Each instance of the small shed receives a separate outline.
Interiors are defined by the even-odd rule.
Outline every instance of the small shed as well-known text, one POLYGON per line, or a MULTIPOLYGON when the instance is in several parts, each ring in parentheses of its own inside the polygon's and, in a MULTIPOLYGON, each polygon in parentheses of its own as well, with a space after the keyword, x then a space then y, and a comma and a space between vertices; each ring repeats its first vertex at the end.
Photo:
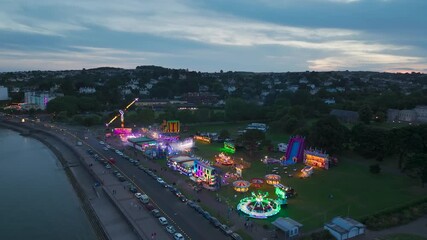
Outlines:
POLYGON ((295 239, 299 236, 300 232, 300 229, 303 225, 288 217, 284 218, 282 217, 280 217, 271 223, 275 226, 282 231, 285 235, 284 234, 284 239, 295 239))
POLYGON ((324 225, 324 229, 329 231, 337 240, 343 240, 352 238, 365 233, 366 226, 359 222, 353 219, 347 217, 343 218, 344 217, 337 217, 333 218, 331 222, 327 223, 324 225))

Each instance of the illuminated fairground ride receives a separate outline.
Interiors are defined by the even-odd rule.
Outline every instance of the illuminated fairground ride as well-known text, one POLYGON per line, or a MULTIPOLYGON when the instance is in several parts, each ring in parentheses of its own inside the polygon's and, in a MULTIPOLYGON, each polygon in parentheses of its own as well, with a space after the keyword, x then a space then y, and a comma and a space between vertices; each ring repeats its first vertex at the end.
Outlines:
POLYGON ((227 154, 221 153, 220 154, 215 156, 215 161, 219 164, 227 166, 233 165, 234 164, 234 160, 229 156, 225 155, 227 154))
POLYGON ((268 198, 268 192, 264 192, 264 193, 260 191, 257 193, 252 192, 250 197, 248 197, 241 199, 237 207, 237 209, 248 215, 248 217, 255 218, 267 218, 271 216, 275 215, 280 212, 281 208, 281 204, 286 204, 286 196, 281 194, 277 194, 277 188, 275 193, 278 195, 278 199, 276 200, 268 198))
POLYGON ((136 102, 140 99, 136 98, 132 101, 132 102, 127 105, 123 110, 120 109, 118 114, 111 119, 107 124, 106 122, 106 127, 108 128, 110 124, 116 120, 116 119, 120 117, 121 123, 121 128, 124 129, 124 114, 127 110, 129 108, 136 102))
POLYGON ((233 186, 235 191, 240 192, 247 192, 249 189, 250 183, 248 181, 242 180, 238 180, 234 182, 233 181, 233 186))

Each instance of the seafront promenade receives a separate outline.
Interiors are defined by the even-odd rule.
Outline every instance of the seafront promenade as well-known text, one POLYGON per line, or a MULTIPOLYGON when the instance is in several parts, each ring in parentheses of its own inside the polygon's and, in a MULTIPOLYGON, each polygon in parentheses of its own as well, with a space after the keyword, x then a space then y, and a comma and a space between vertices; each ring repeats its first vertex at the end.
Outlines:
POLYGON ((81 202, 83 210, 85 211, 99 239, 118 239, 123 240, 144 239, 171 239, 171 235, 165 231, 142 205, 138 203, 136 199, 127 189, 127 183, 121 183, 102 165, 96 162, 85 153, 87 146, 81 147, 75 146, 75 139, 66 133, 39 123, 21 123, 16 119, 9 119, 5 120, 0 118, 0 126, 14 130, 37 139, 49 147, 61 162, 67 175, 81 202))

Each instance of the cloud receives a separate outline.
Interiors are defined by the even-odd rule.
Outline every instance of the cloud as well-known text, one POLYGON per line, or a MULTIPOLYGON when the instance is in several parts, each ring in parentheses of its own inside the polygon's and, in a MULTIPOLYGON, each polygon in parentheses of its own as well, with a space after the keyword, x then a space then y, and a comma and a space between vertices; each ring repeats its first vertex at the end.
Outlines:
POLYGON ((43 70, 55 70, 76 69, 100 67, 104 66, 130 68, 130 66, 135 67, 142 64, 149 64, 146 58, 151 58, 172 57, 169 55, 150 52, 141 52, 107 48, 103 48, 83 46, 72 46, 67 50, 58 51, 50 49, 40 50, 36 51, 18 50, 0 49, 0 66, 5 70, 9 69, 18 70, 38 69, 43 70))
MULTIPOLYGON (((400 62, 408 66, 412 64, 422 64, 427 60, 413 56, 417 49, 407 45, 392 44, 373 34, 358 30, 340 28, 297 26, 268 22, 245 18, 203 8, 194 0, 160 0, 154 1, 122 0, 121 2, 96 0, 89 1, 83 0, 66 1, 44 0, 29 2, 24 0, 6 1, 0 5, 0 31, 13 31, 26 33, 61 37, 67 41, 65 48, 74 44, 71 39, 78 39, 78 45, 85 45, 84 32, 91 32, 94 37, 96 29, 119 33, 125 37, 131 34, 142 39, 146 36, 167 40, 172 46, 176 40, 186 42, 190 51, 195 42, 207 48, 217 48, 221 53, 233 49, 242 49, 259 55, 262 50, 267 48, 281 54, 293 53, 294 58, 305 57, 304 61, 311 70, 330 70, 353 67, 385 69, 387 64, 393 67, 400 62), (39 16, 24 13, 22 9, 35 11, 42 8, 48 13, 58 11, 57 15, 39 16)), ((155 57, 151 51, 150 60, 146 58, 148 51, 133 52, 129 50, 122 50, 129 46, 111 46, 104 48, 74 46, 69 50, 25 53, 14 52, 14 54, 23 54, 23 60, 37 64, 45 58, 57 69, 60 63, 65 64, 63 69, 69 66, 81 66, 85 64, 103 64, 111 66, 134 66, 151 60, 155 57), (58 59, 57 63, 51 60, 58 59)), ((355 3, 359 0, 300 0, 304 2, 355 3)), ((272 53, 264 50, 263 55, 265 59, 272 53)), ((283 1, 259 0, 279 4, 283 1)), ((94 41, 87 45, 96 46, 96 36, 94 41)), ((150 49, 150 46, 144 45, 140 49, 150 49)), ((200 55, 201 59, 210 57, 200 55)), ((6 60, 1 62, 10 66, 6 60)), ((257 62, 253 62, 247 65, 255 65, 257 62)), ((0 57, 7 52, 0 52, 0 57)), ((282 3, 296 2, 293 0, 282 3)), ((9 54, 14 62, 13 55, 9 54)))
POLYGON ((419 69, 420 72, 427 67, 425 59, 419 57, 405 56, 396 55, 388 54, 370 53, 362 52, 349 52, 339 56, 335 56, 312 60, 308 61, 310 70, 319 71, 327 71, 332 69, 337 70, 366 70, 366 68, 375 69, 382 69, 383 71, 387 71, 393 69, 405 69, 403 68, 419 69))

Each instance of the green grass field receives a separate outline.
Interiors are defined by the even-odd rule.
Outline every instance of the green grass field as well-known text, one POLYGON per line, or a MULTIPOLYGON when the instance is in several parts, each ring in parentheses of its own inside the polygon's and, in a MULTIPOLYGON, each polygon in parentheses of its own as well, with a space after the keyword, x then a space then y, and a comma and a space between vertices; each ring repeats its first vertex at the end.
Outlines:
POLYGON ((426 238, 419 236, 411 234, 395 234, 391 235, 388 236, 384 237, 383 237, 377 240, 426 240, 426 238))
MULTIPOLYGON (((329 221, 334 216, 349 216, 358 219, 385 210, 401 206, 421 198, 427 194, 427 189, 421 189, 418 182, 394 171, 385 171, 378 175, 370 174, 368 165, 373 164, 372 160, 364 159, 352 153, 342 155, 338 166, 328 170, 316 169, 314 174, 310 178, 304 179, 296 177, 288 177, 289 173, 295 174, 300 172, 303 166, 301 163, 290 167, 286 170, 279 166, 279 173, 282 177, 281 183, 294 188, 298 192, 298 196, 288 201, 288 205, 277 215, 267 220, 257 220, 261 225, 273 221, 278 217, 290 217, 304 224, 303 231, 309 231, 321 227, 325 221, 329 221), (293 168, 298 169, 294 173, 293 168)), ((243 179, 248 180, 255 177, 263 178, 266 173, 270 173, 274 165, 268 166, 259 161, 267 152, 260 152, 253 157, 238 151, 235 155, 236 159, 242 158, 251 163, 251 168, 243 170, 243 179)), ((251 192, 243 193, 236 193, 230 185, 221 188, 218 193, 230 206, 235 207, 241 198, 248 196, 251 192)), ((196 154, 213 161, 213 156, 218 154, 222 145, 217 143, 209 144, 197 143, 198 149, 196 154)), ((226 125, 205 127, 202 131, 218 131, 226 125)), ((269 192, 271 198, 275 198, 274 189, 270 186, 264 186, 261 190, 269 192)), ((390 169, 398 165, 387 161, 384 165, 390 169)), ((224 171, 236 172, 230 167, 223 167, 224 171)), ((238 129, 240 125, 230 125, 228 129, 238 129)), ((275 153, 277 158, 283 153, 275 153)), ((389 159, 390 162, 396 159, 389 159)))

